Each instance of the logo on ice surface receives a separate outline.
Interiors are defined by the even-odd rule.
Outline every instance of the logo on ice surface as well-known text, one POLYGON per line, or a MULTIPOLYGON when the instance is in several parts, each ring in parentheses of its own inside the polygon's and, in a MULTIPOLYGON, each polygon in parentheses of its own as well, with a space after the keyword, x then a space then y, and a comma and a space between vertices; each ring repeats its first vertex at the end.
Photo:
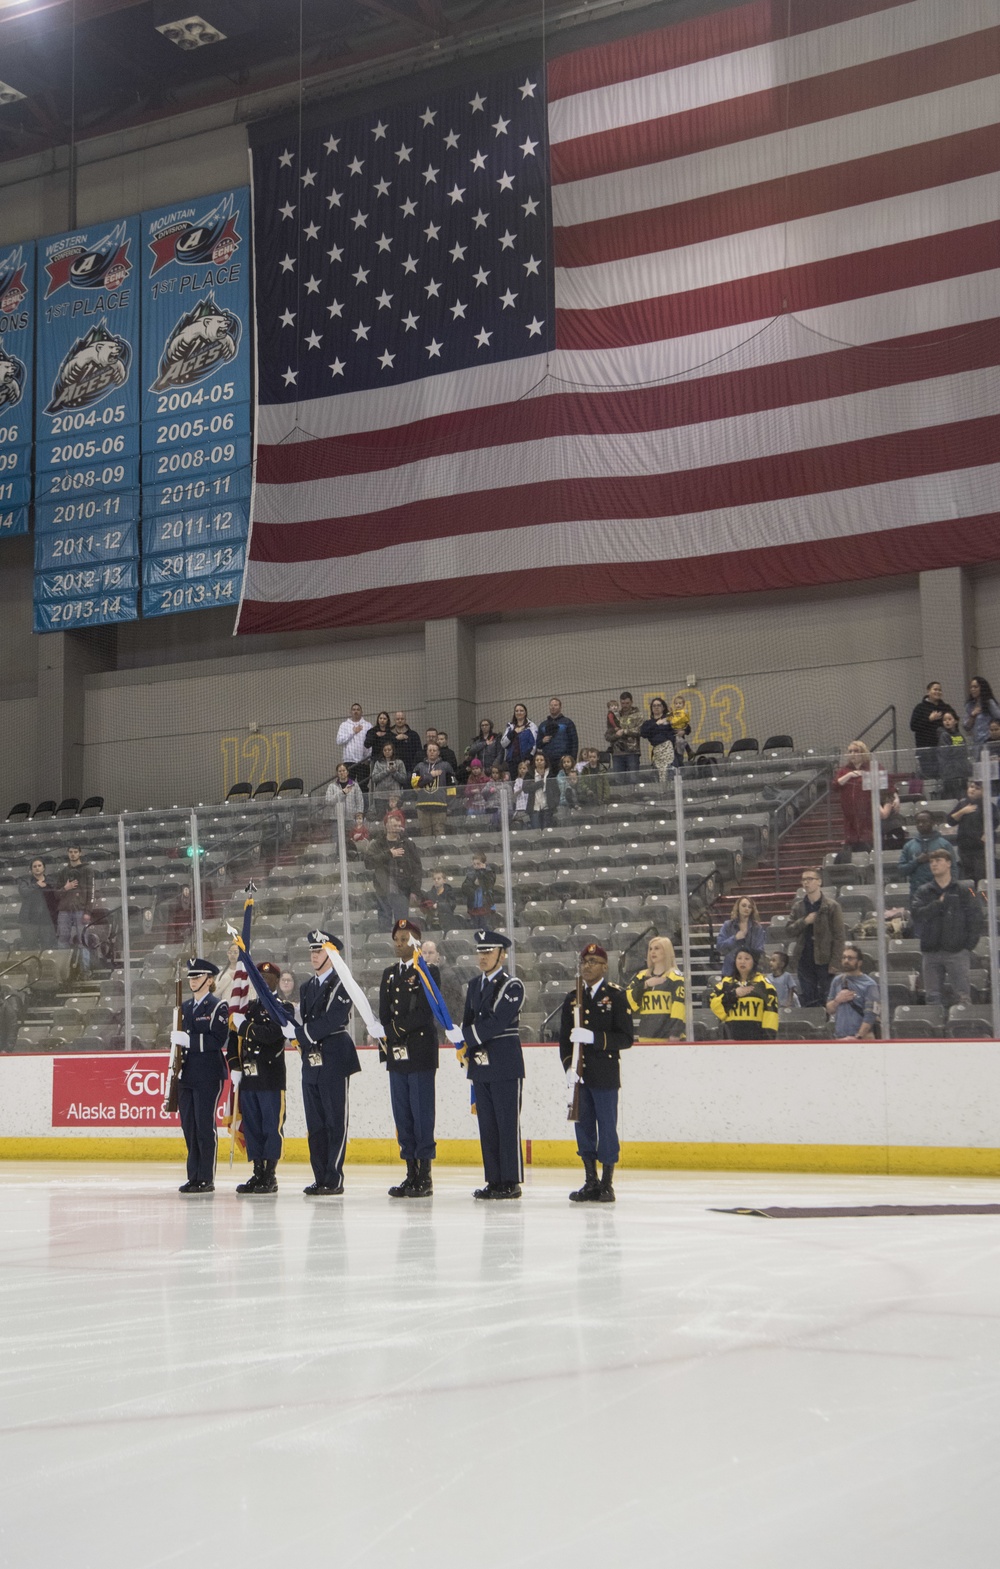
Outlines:
POLYGON ((172 330, 165 344, 159 367, 159 374, 149 390, 156 392, 189 385, 209 375, 220 365, 231 361, 237 354, 241 331, 240 319, 231 311, 216 306, 215 295, 211 293, 192 310, 182 315, 172 330))
POLYGON ((110 332, 106 320, 102 319, 81 338, 76 340, 62 362, 53 385, 52 397, 44 412, 51 414, 66 409, 77 409, 89 406, 110 391, 122 387, 128 379, 132 350, 126 339, 110 332))

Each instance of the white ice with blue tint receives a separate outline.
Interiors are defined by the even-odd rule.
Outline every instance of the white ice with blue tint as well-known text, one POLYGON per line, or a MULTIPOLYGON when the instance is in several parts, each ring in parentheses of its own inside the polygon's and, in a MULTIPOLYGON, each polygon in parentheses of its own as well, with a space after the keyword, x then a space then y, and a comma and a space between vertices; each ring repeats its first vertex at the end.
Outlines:
POLYGON ((1000 1216, 772 1221, 709 1213, 713 1205, 985 1202, 1000 1198, 996 1181, 624 1172, 616 1207, 568 1205, 572 1172, 532 1170, 521 1203, 474 1204, 475 1172, 438 1167, 433 1201, 391 1202, 384 1191, 399 1169, 350 1167, 343 1200, 302 1199, 306 1167, 283 1167, 277 1199, 237 1200, 227 1170, 214 1200, 181 1200, 174 1167, 54 1164, 0 1165, 0 1563, 7 1569, 157 1569, 161 1566, 424 1566, 725 1569, 923 1569, 994 1564, 1000 1554, 1000 1216))

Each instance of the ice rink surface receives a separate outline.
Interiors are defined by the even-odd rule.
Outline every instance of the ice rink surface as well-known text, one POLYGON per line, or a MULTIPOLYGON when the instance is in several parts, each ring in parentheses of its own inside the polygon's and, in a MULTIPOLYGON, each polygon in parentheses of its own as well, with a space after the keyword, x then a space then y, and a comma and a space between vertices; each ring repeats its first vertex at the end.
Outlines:
POLYGON ((975 1180, 623 1172, 616 1207, 568 1205, 572 1172, 532 1170, 520 1204, 474 1204, 475 1171, 436 1167, 433 1201, 391 1202, 384 1191, 401 1168, 351 1167, 343 1200, 304 1200, 305 1167, 280 1167, 277 1199, 237 1200, 228 1169, 213 1200, 181 1200, 173 1166, 0 1164, 0 1563, 7 1569, 137 1569, 198 1563, 246 1566, 673 1566, 677 1569, 886 1569, 995 1564, 1000 1556, 1000 1216, 963 1216, 772 1221, 709 1213, 713 1205, 997 1202, 1000 1183, 975 1180))

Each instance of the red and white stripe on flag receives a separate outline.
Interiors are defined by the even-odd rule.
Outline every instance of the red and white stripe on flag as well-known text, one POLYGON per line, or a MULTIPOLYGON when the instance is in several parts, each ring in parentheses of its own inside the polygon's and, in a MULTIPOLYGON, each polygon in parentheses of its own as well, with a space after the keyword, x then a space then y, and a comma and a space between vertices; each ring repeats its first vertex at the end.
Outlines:
POLYGON ((496 599, 522 608, 818 584, 991 559, 999 555, 1000 364, 1000 0, 757 0, 753 3, 553 60, 547 74, 556 342, 553 353, 330 400, 262 409, 255 521, 239 629, 246 632, 471 612, 496 599))

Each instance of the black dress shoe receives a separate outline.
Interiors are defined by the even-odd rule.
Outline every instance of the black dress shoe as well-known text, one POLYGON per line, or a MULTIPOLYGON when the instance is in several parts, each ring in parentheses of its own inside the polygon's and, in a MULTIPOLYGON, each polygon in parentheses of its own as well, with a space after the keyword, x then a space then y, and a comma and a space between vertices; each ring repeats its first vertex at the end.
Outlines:
POLYGON ((513 1182, 499 1184, 492 1197, 499 1200, 510 1200, 519 1199, 522 1195, 522 1190, 520 1184, 513 1182))
POLYGON ((316 1184, 307 1187, 304 1191, 306 1195, 322 1197, 343 1195, 344 1189, 343 1182, 337 1186, 327 1186, 316 1184))
POLYGON ((192 1191, 199 1196, 210 1195, 214 1193, 215 1189, 214 1182, 201 1182, 194 1185, 192 1191))
POLYGON ((189 1180, 179 1187, 178 1192, 185 1195, 190 1194, 196 1190, 197 1184, 193 1181, 189 1180))
POLYGON ((496 1191, 497 1184, 488 1183, 482 1188, 474 1191, 473 1196, 477 1200, 492 1200, 497 1196, 496 1191))
POLYGON ((316 1196, 325 1190, 322 1189, 319 1184, 314 1182, 304 1188, 303 1192, 305 1196, 316 1196))

